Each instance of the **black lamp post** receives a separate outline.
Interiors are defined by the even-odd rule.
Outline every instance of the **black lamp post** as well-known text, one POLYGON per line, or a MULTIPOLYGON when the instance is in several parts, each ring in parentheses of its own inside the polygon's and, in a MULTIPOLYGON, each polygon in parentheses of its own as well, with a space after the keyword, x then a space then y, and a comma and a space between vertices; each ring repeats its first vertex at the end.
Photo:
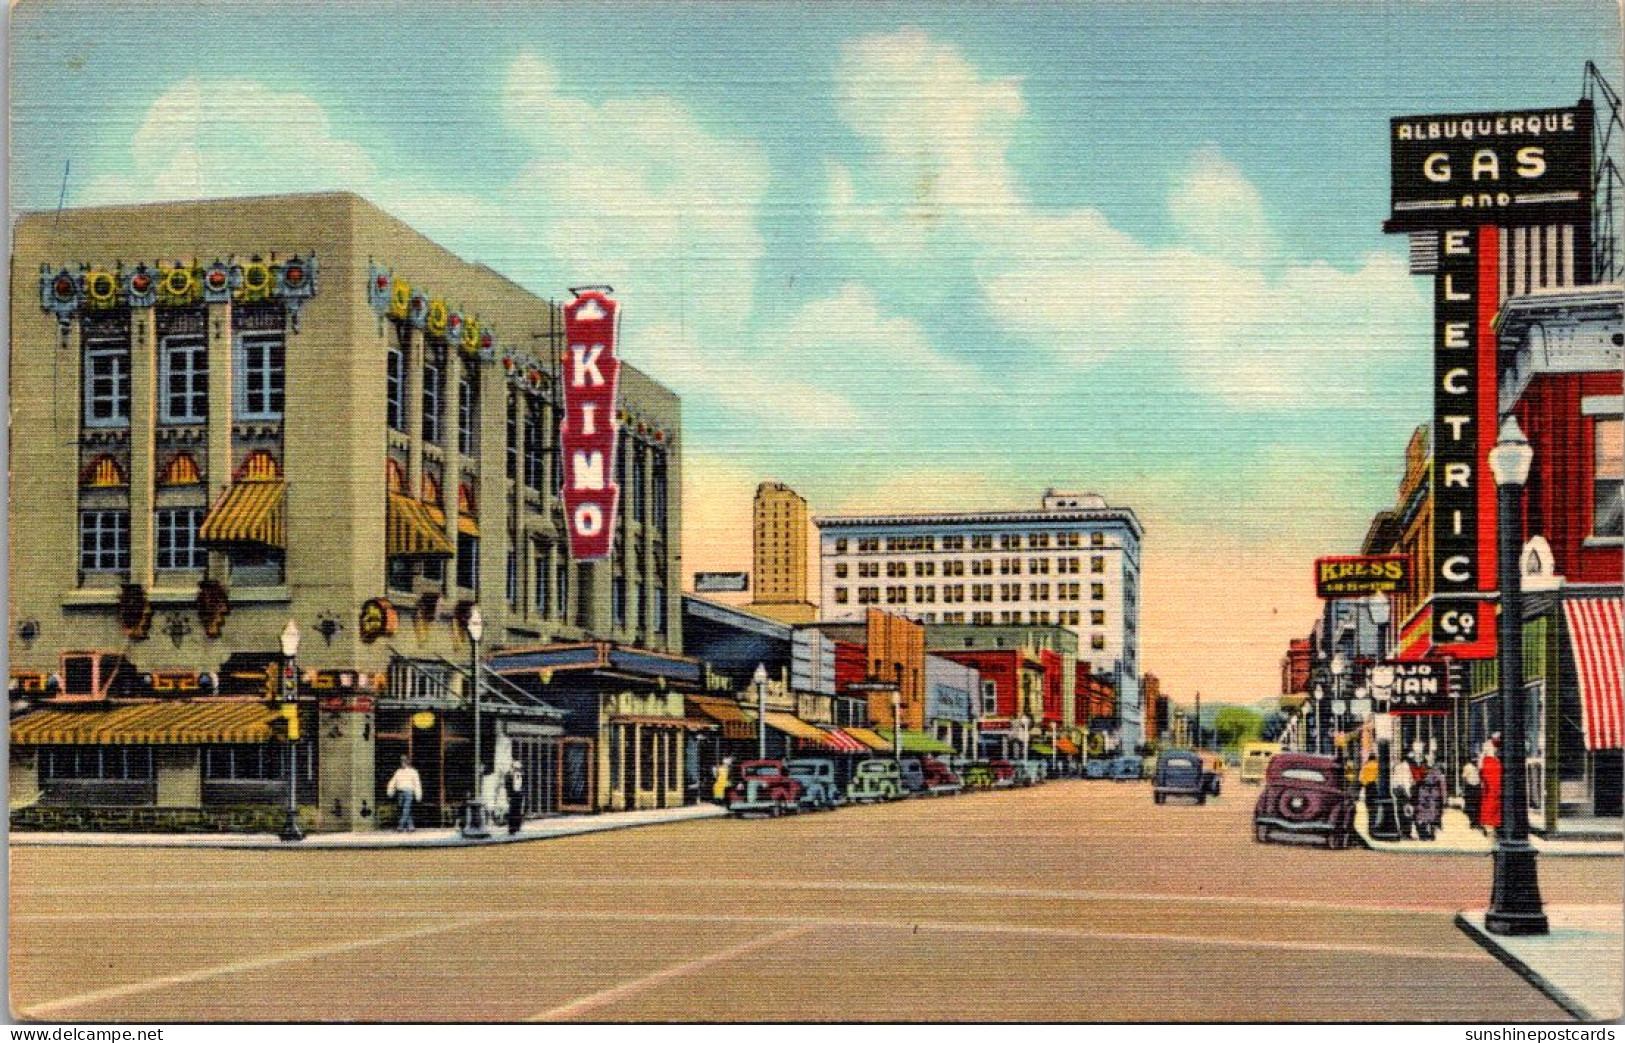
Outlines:
POLYGON ((1499 620, 1497 636, 1502 728, 1502 823, 1497 829, 1491 902, 1485 917, 1486 930, 1500 935, 1529 935, 1550 933, 1538 886, 1537 853, 1529 843, 1526 792, 1525 700, 1521 644, 1522 630, 1521 580, 1518 566, 1522 537, 1521 495, 1533 460, 1533 452, 1514 416, 1503 423, 1496 446, 1489 452, 1489 462, 1497 488, 1499 620))
POLYGON ((1402 839, 1396 803, 1391 790, 1391 737, 1394 721, 1388 706, 1395 679, 1394 669, 1384 661, 1388 652, 1386 645, 1387 626, 1391 617, 1391 605, 1387 594, 1374 593, 1367 599, 1367 609, 1377 629, 1377 664, 1371 671, 1370 684, 1375 702, 1380 707, 1375 724, 1378 766, 1377 793, 1370 809, 1371 815, 1368 827, 1373 840, 1396 841, 1402 839))
POLYGON ((461 834, 465 839, 486 839, 490 836, 481 789, 483 781, 483 759, 481 745, 482 738, 479 643, 483 633, 483 618, 478 605, 473 605, 465 625, 471 646, 471 673, 473 732, 473 756, 471 796, 465 810, 465 816, 461 834))
POLYGON ((290 618, 280 636, 280 645, 284 661, 281 694, 284 712, 291 714, 288 727, 289 776, 287 790, 287 805, 285 821, 278 838, 285 842, 297 842, 305 838, 298 821, 297 800, 298 767, 297 762, 298 721, 297 682, 297 653, 300 642, 300 631, 295 621, 290 618))

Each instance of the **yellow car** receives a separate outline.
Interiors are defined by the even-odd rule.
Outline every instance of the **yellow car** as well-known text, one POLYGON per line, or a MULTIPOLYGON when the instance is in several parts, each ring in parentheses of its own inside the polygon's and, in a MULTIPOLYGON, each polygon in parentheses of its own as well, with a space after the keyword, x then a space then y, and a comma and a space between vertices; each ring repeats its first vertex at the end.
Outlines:
POLYGON ((1241 755, 1240 780, 1245 783, 1259 783, 1263 781, 1269 762, 1274 756, 1282 751, 1281 744, 1270 742, 1250 742, 1243 745, 1241 755))

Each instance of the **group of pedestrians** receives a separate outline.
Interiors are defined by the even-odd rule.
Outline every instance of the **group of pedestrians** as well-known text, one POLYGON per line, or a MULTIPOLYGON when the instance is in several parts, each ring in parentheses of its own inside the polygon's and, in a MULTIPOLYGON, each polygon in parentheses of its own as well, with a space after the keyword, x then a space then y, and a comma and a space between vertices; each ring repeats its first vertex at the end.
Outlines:
MULTIPOLYGON (((421 776, 413 766, 409 756, 402 754, 400 766, 387 783, 386 796, 396 799, 398 811, 396 828, 398 832, 413 832, 415 828, 412 817, 413 804, 422 800, 423 792, 421 776)), ((506 824, 510 835, 518 834, 522 826, 525 812, 525 784, 522 766, 514 759, 502 777, 502 787, 506 800, 506 824)))
MULTIPOLYGON (((1402 838, 1433 841, 1441 830, 1447 795, 1446 778, 1433 753, 1424 753, 1421 742, 1416 742, 1390 773, 1389 790, 1396 809, 1402 838)), ((1473 829, 1487 834, 1501 825, 1502 768, 1498 753, 1500 737, 1498 732, 1483 743, 1478 757, 1463 765, 1460 776, 1464 808, 1473 829)), ((1358 779, 1369 812, 1374 816, 1378 796, 1380 765, 1374 755, 1363 763, 1358 779)))

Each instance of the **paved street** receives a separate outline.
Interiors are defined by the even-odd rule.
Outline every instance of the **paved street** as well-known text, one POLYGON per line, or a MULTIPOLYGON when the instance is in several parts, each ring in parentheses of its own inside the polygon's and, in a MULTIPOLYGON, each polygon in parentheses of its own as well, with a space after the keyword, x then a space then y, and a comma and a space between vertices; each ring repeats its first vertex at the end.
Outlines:
MULTIPOLYGON (((878 1020, 1561 1020, 1563 1012, 1468 940, 1450 921, 1458 909, 1485 904, 1489 861, 1255 845, 1248 826, 1254 790, 1230 779, 1223 798, 1204 807, 1153 804, 1146 783, 1058 782, 1031 790, 860 808, 780 820, 710 820, 482 849, 273 852, 12 848, 12 1009, 37 1020, 878 1020)), ((1552 859, 1542 863, 1542 888, 1549 903, 1620 904, 1618 860, 1552 859)))

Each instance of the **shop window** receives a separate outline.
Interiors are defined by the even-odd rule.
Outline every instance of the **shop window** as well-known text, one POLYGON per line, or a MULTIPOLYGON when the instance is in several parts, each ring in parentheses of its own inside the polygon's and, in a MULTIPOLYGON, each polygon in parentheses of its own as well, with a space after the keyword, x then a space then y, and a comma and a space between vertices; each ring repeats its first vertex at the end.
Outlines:
POLYGON ((1599 537, 1625 537, 1625 440, 1625 421, 1616 417, 1596 419, 1594 426, 1595 451, 1594 455, 1593 518, 1592 535, 1599 537))
POLYGON ((198 542, 197 538, 206 510, 200 507, 159 509, 155 514, 156 568, 160 570, 202 570, 206 564, 206 550, 198 542))
POLYGON ((130 518, 127 510, 95 510, 80 512, 80 569, 87 572, 125 572, 130 568, 129 548, 130 518))
POLYGON ((443 583, 445 574, 445 559, 441 557, 423 558, 422 573, 425 579, 432 583, 437 584, 443 583))
POLYGON ((131 385, 129 341, 127 331, 111 334, 86 334, 84 338, 84 363, 83 412, 85 425, 92 427, 109 427, 128 426, 130 417, 131 385))
POLYGON ((393 590, 409 592, 413 590, 414 582, 414 572, 413 559, 406 557, 393 557, 386 560, 386 580, 389 588, 393 590))
POLYGON ((239 418, 250 420, 281 420, 284 409, 285 353, 284 334, 279 331, 245 331, 237 334, 234 380, 239 418))
POLYGON ((479 551, 479 539, 466 533, 459 532, 457 544, 457 565, 456 578, 458 587, 472 592, 478 597, 479 551))
POLYGON ((256 544, 237 544, 227 550, 231 582, 245 586, 279 586, 285 582, 285 556, 283 550, 256 544))
POLYGON ((208 414, 208 369, 206 336, 200 333, 185 333, 165 336, 159 346, 161 398, 161 418, 163 423, 196 423, 206 421, 208 414))
POLYGON ((41 749, 41 776, 45 781, 68 780, 151 780, 156 778, 152 746, 83 745, 79 746, 48 746, 41 749))

